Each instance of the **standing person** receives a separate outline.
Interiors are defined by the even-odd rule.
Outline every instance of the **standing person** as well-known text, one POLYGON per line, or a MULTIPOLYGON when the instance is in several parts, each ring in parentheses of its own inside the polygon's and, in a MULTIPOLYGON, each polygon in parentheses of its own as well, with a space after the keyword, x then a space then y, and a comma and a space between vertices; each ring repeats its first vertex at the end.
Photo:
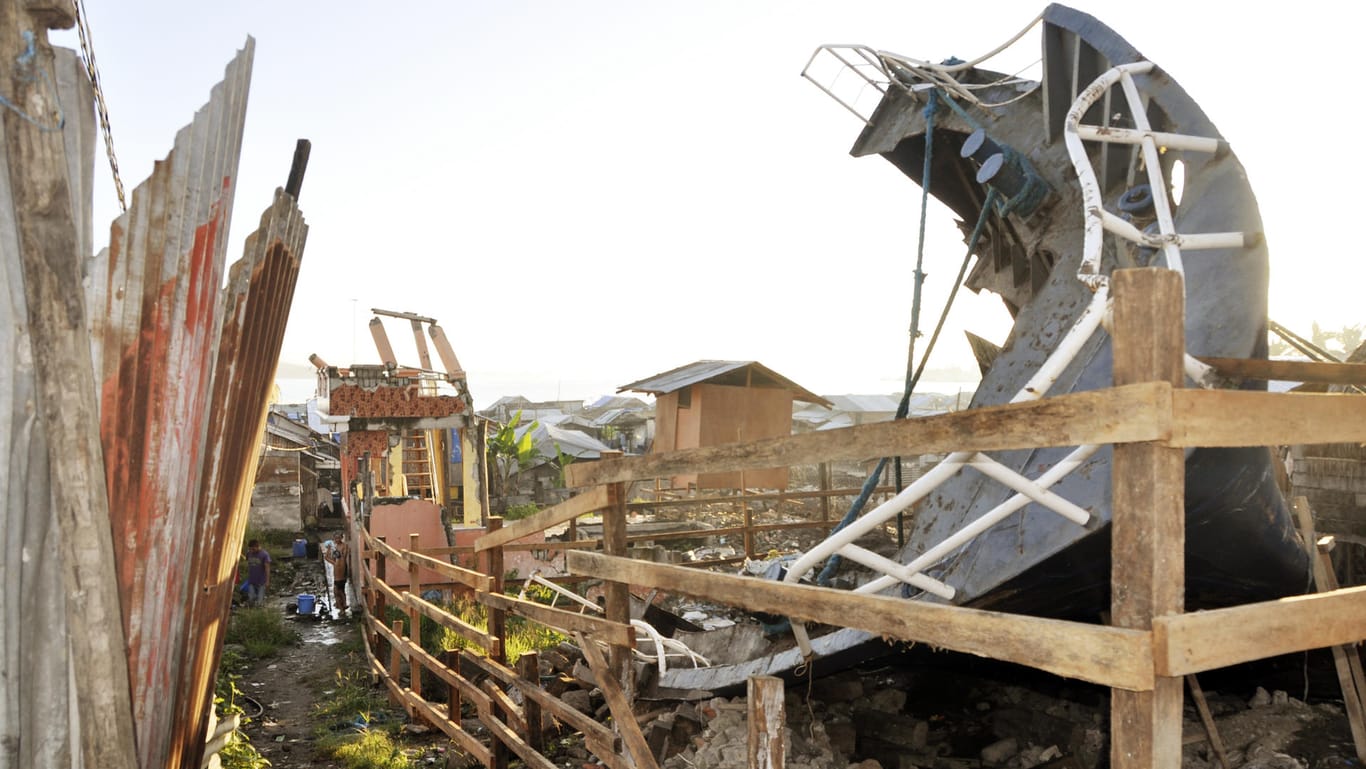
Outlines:
POLYGON ((325 558, 332 567, 332 572, 335 607, 339 619, 343 617, 347 610, 346 584, 348 579, 349 551, 342 532, 337 532, 332 541, 332 545, 325 554, 325 558))
POLYGON ((246 556, 248 564, 247 592, 249 605, 258 606, 263 602, 269 582, 271 558, 268 552, 260 547, 259 540, 254 539, 248 542, 248 550, 246 556))

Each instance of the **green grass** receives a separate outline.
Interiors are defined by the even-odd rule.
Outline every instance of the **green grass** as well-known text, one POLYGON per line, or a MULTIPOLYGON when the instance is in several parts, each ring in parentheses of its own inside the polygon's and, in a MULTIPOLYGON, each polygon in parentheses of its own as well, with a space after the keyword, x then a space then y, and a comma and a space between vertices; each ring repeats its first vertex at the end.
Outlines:
POLYGON ((390 735, 384 731, 366 730, 331 741, 320 740, 317 747, 341 762, 348 769, 411 769, 414 765, 390 735))
MULTIPOLYGON (((552 629, 521 617, 509 615, 506 621, 505 653, 508 664, 514 664, 523 654, 557 646, 566 640, 566 636, 552 629)), ((443 608, 466 623, 482 630, 487 630, 487 608, 477 602, 457 601, 443 608)), ((439 631, 440 650, 470 649, 480 653, 484 651, 450 629, 434 625, 434 630, 439 631)))
POLYGON ((286 624, 283 615, 276 609, 257 607, 250 607, 237 609, 231 617, 225 637, 225 644, 238 644, 244 647, 247 655, 254 658, 262 658, 273 655, 280 647, 297 644, 300 639, 298 632, 286 624))
POLYGON ((534 503, 523 503, 525 504, 511 505, 505 509, 504 516, 505 521, 515 521, 529 517, 540 511, 540 507, 534 503))

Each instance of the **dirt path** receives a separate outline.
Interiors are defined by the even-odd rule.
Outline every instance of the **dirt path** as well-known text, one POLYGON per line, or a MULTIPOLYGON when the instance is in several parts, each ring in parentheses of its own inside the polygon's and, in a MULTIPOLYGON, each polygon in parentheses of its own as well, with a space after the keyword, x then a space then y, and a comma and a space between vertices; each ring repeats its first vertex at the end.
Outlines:
MULTIPOLYGON (((275 655, 256 662, 243 673, 238 684, 240 690, 260 707, 249 701, 242 704, 252 720, 244 730, 261 755, 269 760, 275 769, 295 767, 341 767, 340 763, 321 757, 315 747, 319 727, 349 728, 341 724, 323 724, 314 714, 314 704, 329 694, 329 687, 335 684, 337 670, 360 664, 355 652, 359 633, 354 622, 307 618, 288 615, 290 624, 300 632, 301 644, 280 648, 275 655)), ((285 611, 283 598, 271 601, 285 611)))

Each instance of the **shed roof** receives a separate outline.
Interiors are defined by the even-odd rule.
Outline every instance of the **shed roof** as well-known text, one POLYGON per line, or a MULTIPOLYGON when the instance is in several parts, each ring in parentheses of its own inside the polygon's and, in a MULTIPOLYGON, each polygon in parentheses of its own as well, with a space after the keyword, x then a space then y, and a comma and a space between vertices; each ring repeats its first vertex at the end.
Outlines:
POLYGON ((673 392, 695 384, 706 382, 723 385, 783 389, 791 392, 795 400, 831 407, 830 402, 755 361, 734 361, 702 360, 619 387, 617 392, 633 391, 657 395, 673 392))

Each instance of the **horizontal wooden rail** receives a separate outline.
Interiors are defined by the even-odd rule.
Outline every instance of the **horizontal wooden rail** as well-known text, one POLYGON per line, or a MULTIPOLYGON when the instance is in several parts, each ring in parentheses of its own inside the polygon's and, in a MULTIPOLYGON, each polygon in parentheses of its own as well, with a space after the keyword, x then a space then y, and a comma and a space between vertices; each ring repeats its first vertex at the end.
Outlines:
POLYGON ((599 486, 526 518, 505 524, 503 528, 484 535, 474 541, 474 551, 479 552, 497 546, 506 544, 608 506, 607 488, 599 486))
MULTIPOLYGON (((417 565, 451 581, 478 591, 489 591, 492 586, 492 577, 433 557, 423 552, 397 548, 381 540, 362 528, 361 531, 368 549, 381 553, 391 561, 417 565)), ((435 552, 447 548, 434 548, 425 552, 435 552)))
POLYGON ((691 449, 644 456, 574 464, 566 468, 567 485, 574 487, 665 477, 683 473, 734 471, 819 463, 832 460, 857 460, 898 455, 906 456, 957 451, 981 451, 1163 440, 1170 434, 1171 386, 1155 382, 1056 396, 1036 401, 978 408, 915 419, 891 421, 738 444, 691 449))
MULTIPOLYGON (((396 699, 405 705, 405 710, 421 709, 427 719, 436 725, 464 750, 487 767, 491 760, 489 751, 480 741, 459 726, 459 714, 455 714, 454 723, 446 723, 446 719, 428 703, 392 679, 384 665, 375 657, 366 638, 365 646, 372 672, 379 676, 396 699)), ((407 638, 394 635, 391 630, 370 616, 370 628, 378 633, 405 657, 416 656, 440 678, 461 690, 463 696, 475 704, 476 709, 482 716, 491 712, 491 704, 485 693, 444 666, 407 638)))
POLYGON ((1133 691, 1148 691, 1154 687, 1152 640, 1148 632, 979 610, 707 572, 591 553, 575 552, 568 555, 569 568, 576 573, 705 598, 746 609, 776 613, 799 620, 862 629, 877 634, 1029 666, 1063 676, 1133 691))
POLYGON ((1366 385, 1366 364, 1352 363, 1335 363, 1207 357, 1198 357, 1201 361, 1214 368, 1220 375, 1231 378, 1241 378, 1265 381, 1276 380, 1323 384, 1366 385))
POLYGON ((480 593, 477 600, 492 608, 499 609, 571 634, 578 632, 612 645, 635 648, 635 633, 631 626, 598 617, 551 607, 538 603, 490 593, 480 593))
POLYGON ((1366 638, 1366 586, 1362 586, 1187 614, 1163 616, 1153 619, 1157 674, 1175 677, 1290 653, 1357 642, 1366 638))
MULTIPOLYGON (((853 497, 863 493, 860 487, 820 490, 767 492, 729 496, 685 497, 647 501, 632 501, 627 504, 628 510, 648 509, 681 506, 763 501, 786 501, 832 497, 853 497)), ((891 486, 881 486, 874 489, 872 494, 893 494, 896 490, 891 486)))
POLYGON ((611 729, 547 692, 539 686, 520 677, 515 672, 491 659, 463 650, 460 652, 462 664, 474 665, 506 685, 518 688, 524 696, 535 701, 556 718, 574 729, 607 745, 609 753, 620 753, 620 739, 611 729))
POLYGON ((1357 394, 1273 393, 1250 391, 1181 389, 1173 392, 1172 430, 1169 445, 1188 447, 1227 447, 1366 442, 1366 399, 1357 394))

